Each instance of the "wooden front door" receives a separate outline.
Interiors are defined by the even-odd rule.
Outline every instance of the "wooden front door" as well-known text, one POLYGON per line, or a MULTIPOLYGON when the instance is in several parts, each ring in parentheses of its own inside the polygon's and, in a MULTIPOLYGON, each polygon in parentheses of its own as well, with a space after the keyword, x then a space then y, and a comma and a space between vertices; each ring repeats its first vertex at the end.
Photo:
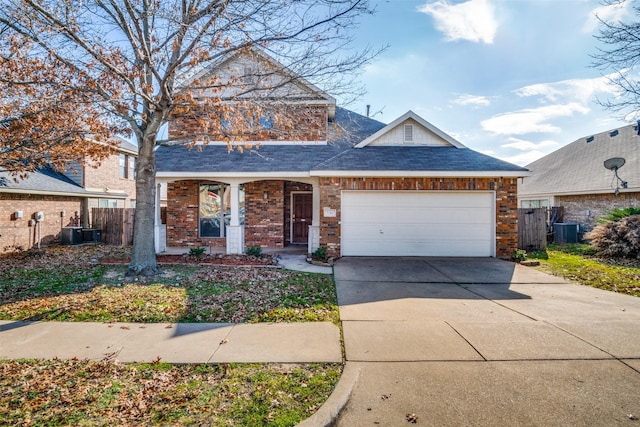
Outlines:
POLYGON ((293 193, 292 210, 292 236, 291 243, 307 243, 308 239, 308 229, 312 222, 312 213, 313 205, 311 193, 293 193))

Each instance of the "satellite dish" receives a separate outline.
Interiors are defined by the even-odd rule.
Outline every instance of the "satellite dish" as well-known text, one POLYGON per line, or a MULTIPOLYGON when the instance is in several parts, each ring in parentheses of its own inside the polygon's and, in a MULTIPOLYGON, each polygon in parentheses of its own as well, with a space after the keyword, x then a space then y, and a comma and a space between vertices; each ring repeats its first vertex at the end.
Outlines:
POLYGON ((615 157, 604 161, 604 167, 610 170, 614 170, 614 171, 622 167, 625 163, 625 159, 623 158, 615 157))

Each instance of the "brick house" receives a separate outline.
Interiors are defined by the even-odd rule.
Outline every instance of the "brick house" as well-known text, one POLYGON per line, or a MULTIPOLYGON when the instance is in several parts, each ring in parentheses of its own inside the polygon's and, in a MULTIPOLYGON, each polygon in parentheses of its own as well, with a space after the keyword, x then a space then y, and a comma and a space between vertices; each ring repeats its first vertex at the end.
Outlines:
POLYGON ((42 168, 17 181, 9 173, 0 171, 0 252, 17 249, 25 250, 40 244, 44 245, 59 242, 62 228, 69 226, 89 227, 91 207, 135 207, 135 184, 134 175, 137 147, 121 139, 119 151, 103 160, 97 168, 91 161, 71 164, 64 173, 56 171, 49 167, 42 168), (36 221, 36 215, 39 211, 43 213, 42 221, 36 221))
POLYGON ((581 224, 581 231, 589 231, 605 213, 615 208, 640 207, 640 139, 638 125, 629 125, 621 128, 583 137, 561 148, 526 166, 531 172, 531 176, 524 179, 518 185, 519 206, 525 208, 559 206, 564 208, 564 222, 581 224), (613 158, 624 158, 626 163, 618 169, 619 180, 612 171, 604 167, 604 161, 613 158), (627 185, 622 185, 623 180, 627 185))
MULTIPOLYGON (((528 170, 471 150, 411 111, 387 125, 336 106, 334 99, 302 79, 296 79, 295 83, 295 99, 286 98, 285 102, 296 124, 291 134, 269 140, 269 128, 256 131, 256 148, 228 151, 227 142, 215 141, 190 149, 178 144, 159 147, 156 152, 158 186, 166 185, 167 225, 156 223, 156 250, 161 253, 168 247, 208 246, 225 247, 228 253, 241 253, 248 247, 282 248, 287 245, 305 245, 309 254, 322 245, 330 256, 388 255, 421 256, 489 256, 509 258, 517 247, 517 179, 528 174, 528 170)), ((247 60, 238 55, 206 71, 214 75, 220 70, 247 70, 247 60)), ((189 138, 189 123, 170 123, 169 135, 189 138)))

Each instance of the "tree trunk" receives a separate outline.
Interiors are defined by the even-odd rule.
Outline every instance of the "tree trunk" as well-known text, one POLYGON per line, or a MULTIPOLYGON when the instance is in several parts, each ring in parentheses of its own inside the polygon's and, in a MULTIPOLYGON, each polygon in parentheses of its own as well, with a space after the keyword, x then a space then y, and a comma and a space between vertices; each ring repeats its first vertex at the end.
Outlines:
POLYGON ((156 169, 154 148, 155 144, 155 132, 145 132, 139 142, 139 154, 136 166, 136 204, 132 256, 127 275, 132 276, 136 275, 151 276, 161 273, 156 260, 154 232, 155 232, 155 206, 156 192, 155 175, 156 169))

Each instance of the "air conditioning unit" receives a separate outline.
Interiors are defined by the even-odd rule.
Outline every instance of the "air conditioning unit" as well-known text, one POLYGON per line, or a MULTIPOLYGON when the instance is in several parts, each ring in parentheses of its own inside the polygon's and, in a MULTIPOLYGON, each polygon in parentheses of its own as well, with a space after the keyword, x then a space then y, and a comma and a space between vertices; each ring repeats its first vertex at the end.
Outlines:
POLYGON ((578 243, 579 224, 575 223, 554 223, 554 243, 568 244, 569 243, 578 243))
POLYGON ((61 244, 66 245, 80 245, 83 241, 82 227, 63 227, 61 234, 61 244))
POLYGON ((101 241, 101 230, 99 229, 82 229, 82 241, 86 243, 100 243, 101 241))

